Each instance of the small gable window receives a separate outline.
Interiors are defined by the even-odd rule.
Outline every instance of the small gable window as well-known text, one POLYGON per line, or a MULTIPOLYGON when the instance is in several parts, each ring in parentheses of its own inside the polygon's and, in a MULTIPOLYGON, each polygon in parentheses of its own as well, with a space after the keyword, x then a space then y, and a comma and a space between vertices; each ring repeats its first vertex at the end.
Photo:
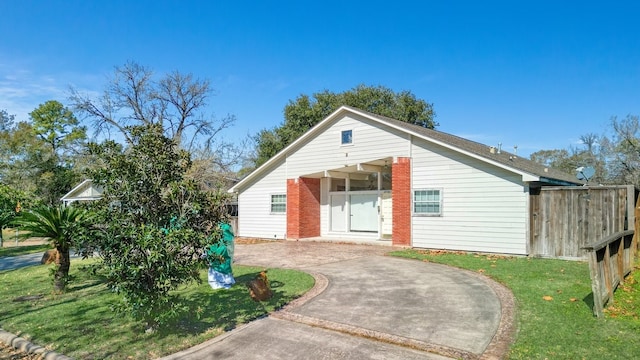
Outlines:
POLYGON ((352 130, 345 130, 341 132, 341 144, 344 145, 352 144, 353 139, 352 136, 352 130))

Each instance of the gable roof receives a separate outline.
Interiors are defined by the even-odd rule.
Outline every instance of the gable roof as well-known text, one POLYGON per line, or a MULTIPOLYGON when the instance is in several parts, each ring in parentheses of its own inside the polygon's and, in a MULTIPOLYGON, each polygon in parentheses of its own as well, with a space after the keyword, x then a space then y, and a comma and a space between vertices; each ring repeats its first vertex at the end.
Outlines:
POLYGON ((374 114, 346 106, 346 108, 363 113, 387 123, 392 124, 397 128, 405 129, 406 132, 413 133, 426 140, 432 140, 444 146, 464 152, 489 162, 494 162, 509 168, 541 178, 539 181, 557 183, 569 185, 580 185, 585 184, 575 177, 560 170, 543 165, 515 154, 457 136, 436 130, 426 128, 394 119, 374 114), (492 147, 495 151, 491 151, 492 147))
POLYGON ((348 106, 342 106, 335 111, 255 170, 230 189, 229 192, 235 192, 245 184, 263 172, 280 159, 291 149, 322 131, 325 124, 339 117, 349 113, 358 115, 399 130, 403 132, 441 146, 522 175, 524 181, 533 181, 558 185, 581 185, 585 183, 575 177, 562 171, 548 167, 530 160, 502 150, 447 133, 423 127, 372 113, 348 106))
POLYGON ((83 201, 96 200, 101 198, 102 194, 102 189, 93 184, 92 179, 85 179, 66 194, 60 199, 65 205, 75 201, 83 201), (87 194, 84 192, 89 190, 91 191, 87 194))

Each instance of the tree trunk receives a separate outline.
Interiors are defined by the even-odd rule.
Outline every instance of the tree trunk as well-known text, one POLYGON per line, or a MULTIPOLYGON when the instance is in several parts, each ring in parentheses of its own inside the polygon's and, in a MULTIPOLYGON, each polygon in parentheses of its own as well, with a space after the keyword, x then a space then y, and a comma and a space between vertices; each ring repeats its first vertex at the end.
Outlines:
POLYGON ((70 267, 70 251, 68 247, 57 247, 58 255, 56 261, 56 271, 54 277, 54 290, 57 292, 64 292, 68 278, 69 271, 70 267))

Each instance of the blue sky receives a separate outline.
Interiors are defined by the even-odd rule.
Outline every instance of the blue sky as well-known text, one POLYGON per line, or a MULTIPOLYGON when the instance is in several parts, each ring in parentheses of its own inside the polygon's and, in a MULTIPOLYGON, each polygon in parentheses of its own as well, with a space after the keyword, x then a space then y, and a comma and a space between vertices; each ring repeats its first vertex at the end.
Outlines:
POLYGON ((175 70, 210 80, 216 93, 206 111, 217 116, 232 114, 238 118, 234 128, 224 134, 230 140, 279 125, 283 120, 283 109, 289 100, 326 89, 339 93, 360 84, 387 86, 395 91, 408 90, 434 105, 440 130, 512 151, 515 144, 521 156, 540 150, 579 146, 579 135, 607 133, 612 116, 640 115, 640 31, 636 23, 640 15, 640 3, 636 1, 376 1, 163 1, 75 0, 57 1, 1 0, 0 13, 0 108, 17 115, 18 120, 28 120, 28 113, 46 100, 55 99, 67 105, 69 84, 89 94, 100 94, 114 68, 131 60, 152 68, 158 75, 175 70))

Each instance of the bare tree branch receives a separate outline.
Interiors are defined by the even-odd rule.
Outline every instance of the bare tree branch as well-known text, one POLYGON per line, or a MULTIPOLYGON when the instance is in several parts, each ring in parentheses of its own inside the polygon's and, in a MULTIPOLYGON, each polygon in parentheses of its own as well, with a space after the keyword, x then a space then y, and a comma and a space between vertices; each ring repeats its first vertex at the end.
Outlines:
POLYGON ((76 89, 72 88, 70 90, 71 93, 69 98, 76 112, 85 118, 93 119, 92 124, 95 129, 96 135, 106 133, 110 138, 110 128, 113 127, 117 129, 125 138, 128 143, 131 143, 131 139, 125 128, 126 124, 121 124, 121 122, 115 120, 113 116, 114 105, 111 98, 108 93, 105 93, 98 103, 93 100, 88 96, 80 94, 76 89))
POLYGON ((96 131, 101 134, 109 134, 112 129, 121 133, 127 142, 131 142, 128 126, 140 125, 160 124, 164 130, 164 134, 181 146, 188 143, 187 151, 203 145, 207 147, 219 140, 217 137, 221 131, 231 126, 236 119, 231 115, 218 120, 202 116, 208 97, 212 93, 209 81, 194 78, 192 74, 183 74, 177 71, 168 74, 155 81, 151 70, 134 62, 129 62, 115 69, 111 82, 100 98, 96 100, 80 95, 77 90, 71 89, 70 99, 76 111, 83 116, 93 119, 96 131))

